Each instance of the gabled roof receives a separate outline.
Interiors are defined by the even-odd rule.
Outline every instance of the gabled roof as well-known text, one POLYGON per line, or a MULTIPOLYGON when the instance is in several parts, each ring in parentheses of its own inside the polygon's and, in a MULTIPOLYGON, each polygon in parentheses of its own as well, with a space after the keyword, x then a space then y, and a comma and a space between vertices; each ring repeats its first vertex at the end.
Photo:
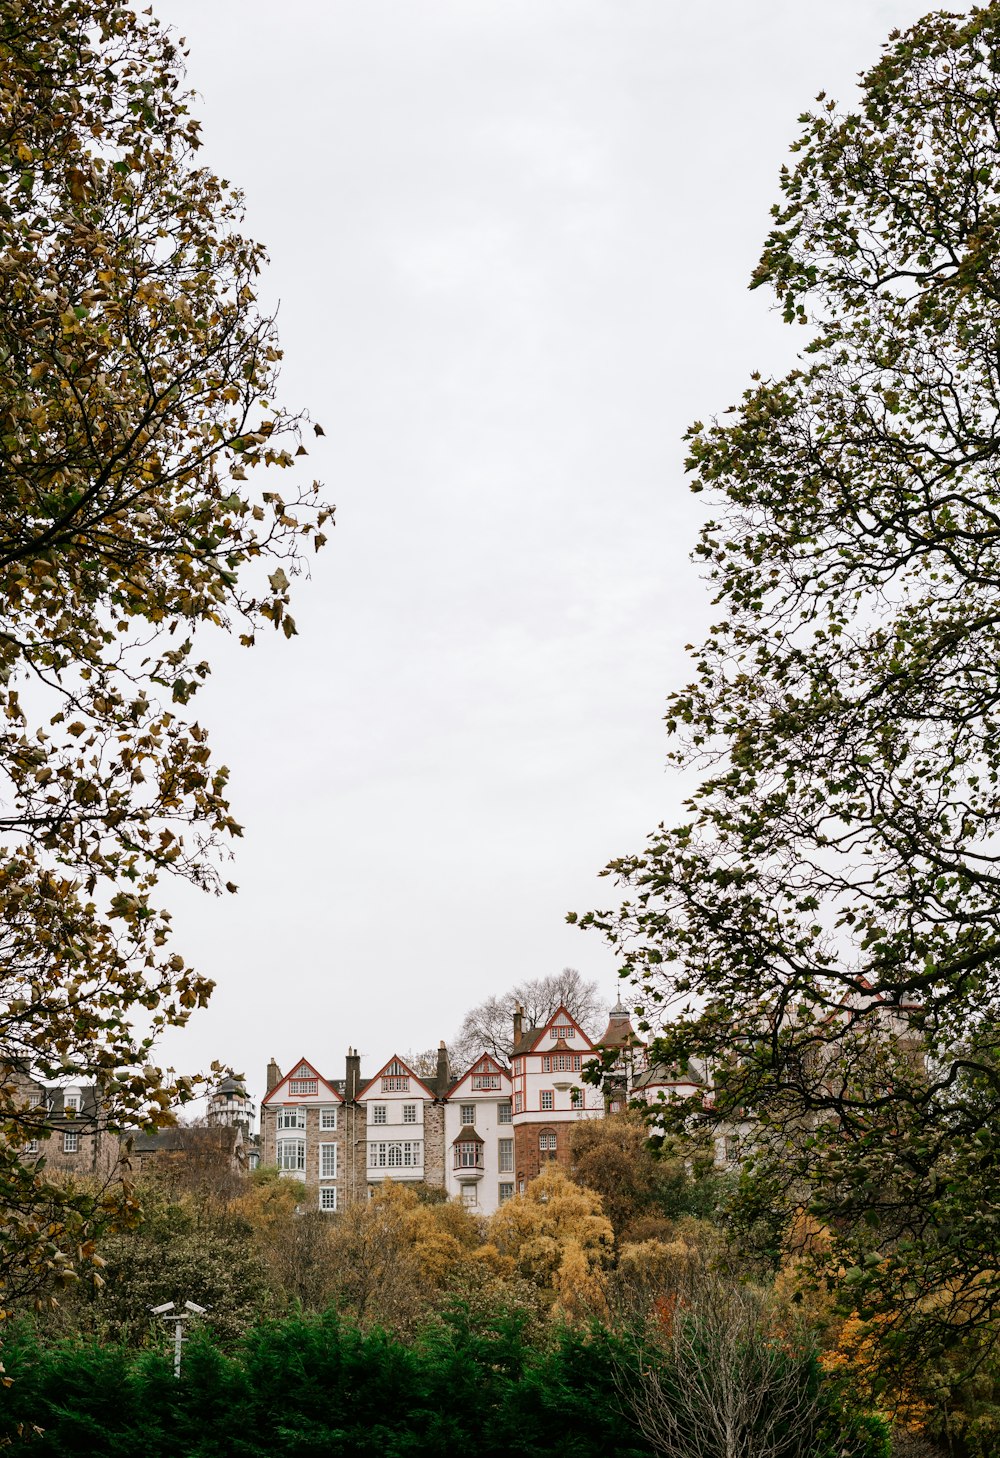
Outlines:
POLYGON ((473 1074, 490 1073, 500 1074, 509 1084, 511 1080, 510 1071, 491 1054, 484 1051, 469 1067, 466 1071, 449 1089, 446 1096, 451 1099, 464 1082, 470 1079, 473 1074))
POLYGON ((317 1068, 305 1058, 300 1058, 292 1066, 290 1071, 267 1093, 262 1101, 262 1107, 268 1103, 281 1101, 287 1098, 311 1098, 324 1096, 324 1091, 338 1101, 343 1102, 342 1096, 334 1086, 318 1072, 317 1068), (306 1076, 311 1076, 317 1078, 318 1090, 317 1095, 292 1095, 288 1086, 293 1078, 297 1079, 306 1076), (308 1070, 307 1074, 301 1073, 303 1068, 308 1070))
POLYGON ((452 1142, 453 1144, 461 1142, 477 1142, 482 1144, 486 1143, 473 1126, 468 1125, 464 1125, 452 1142))
MULTIPOLYGON (((548 1020, 542 1025, 525 1030, 511 1052, 513 1057, 536 1051, 539 1043, 555 1024, 563 1025, 570 1024, 586 1042, 586 1051, 593 1051, 594 1045, 575 1018, 571 1015, 564 1005, 560 1005, 548 1020)), ((579 1049, 565 1050, 579 1052, 579 1049)))
POLYGON ((416 1074, 410 1066, 398 1055, 394 1054, 359 1091, 357 1097, 360 1101, 371 1090, 376 1081, 386 1074, 386 1070, 394 1063, 404 1069, 406 1074, 422 1087, 432 1099, 436 1097, 434 1091, 423 1078, 416 1074))

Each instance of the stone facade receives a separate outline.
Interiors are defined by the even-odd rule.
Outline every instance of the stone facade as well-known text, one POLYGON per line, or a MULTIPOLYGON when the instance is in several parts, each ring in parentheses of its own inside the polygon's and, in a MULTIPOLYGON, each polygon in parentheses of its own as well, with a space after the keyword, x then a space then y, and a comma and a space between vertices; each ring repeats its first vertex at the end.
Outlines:
MULTIPOLYGON (((365 1082, 356 1050, 348 1049, 344 1078, 324 1077, 308 1059, 300 1059, 286 1076, 272 1059, 268 1066, 267 1092, 261 1106, 260 1161, 306 1183, 309 1205, 334 1212, 369 1197, 385 1180, 437 1188, 488 1215, 553 1162, 570 1168, 572 1128, 581 1120, 603 1116, 606 1106, 604 1094, 581 1079, 585 1064, 597 1056, 605 1040, 591 1041, 563 1006, 543 1026, 524 1029, 520 1013, 515 1019, 513 1055, 509 1069, 485 1052, 456 1080, 450 1074, 445 1044, 440 1044, 435 1074, 422 1076, 395 1054, 365 1082), (322 1145, 337 1146, 336 1158, 323 1151, 322 1145), (336 1110, 336 1128, 329 1127, 336 1110)), ((629 1084, 644 1066, 644 1050, 622 1009, 616 1007, 606 1036, 609 1048, 626 1052, 629 1084)))
POLYGON ((120 1145, 117 1136, 107 1130, 102 1119, 98 1093, 93 1084, 81 1083, 59 1087, 46 1084, 17 1067, 7 1067, 2 1070, 4 1083, 14 1086, 21 1109, 19 1120, 25 1131, 24 1154, 28 1163, 33 1158, 44 1158, 47 1173, 107 1180, 119 1165, 120 1145))

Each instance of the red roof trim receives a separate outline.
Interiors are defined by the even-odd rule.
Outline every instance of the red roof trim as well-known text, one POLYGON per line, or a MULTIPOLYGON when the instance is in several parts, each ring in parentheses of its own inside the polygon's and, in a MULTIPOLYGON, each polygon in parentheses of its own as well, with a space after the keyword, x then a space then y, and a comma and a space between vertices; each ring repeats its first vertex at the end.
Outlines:
POLYGON ((409 1066, 399 1055, 393 1054, 368 1082, 359 1091, 357 1095, 358 1100, 362 1099, 393 1062, 397 1063, 405 1069, 408 1076, 415 1080, 428 1094, 433 1099, 436 1095, 429 1085, 419 1076, 409 1066))
MULTIPOLYGON (((266 1094, 261 1102, 261 1107, 275 1099, 276 1095, 290 1082, 292 1078, 298 1076, 298 1071, 303 1065, 307 1066, 323 1087, 336 1100, 341 1103, 345 1102, 343 1096, 320 1074, 314 1065, 305 1057, 301 1057, 292 1064, 290 1072, 283 1077, 275 1087, 266 1094)), ((288 1097, 315 1097, 311 1095, 306 1096, 294 1095, 288 1097)))
MULTIPOLYGON (((491 1064, 490 1072, 497 1072, 511 1084, 512 1078, 510 1071, 493 1056, 484 1050, 473 1062, 467 1070, 448 1090, 446 1096, 449 1100, 463 1083, 474 1075, 487 1071, 482 1068, 484 1062, 491 1064)), ((495 1091, 482 1091, 486 1092, 497 1092, 495 1091)))
MULTIPOLYGON (((538 1049, 543 1037, 557 1023, 567 1023, 573 1027, 586 1042, 587 1050, 594 1052, 595 1046, 579 1024, 563 1005, 561 1005, 552 1016, 538 1031, 538 1036, 526 1052, 535 1053, 538 1049)), ((570 1048, 565 1051, 575 1052, 579 1050, 570 1048)))

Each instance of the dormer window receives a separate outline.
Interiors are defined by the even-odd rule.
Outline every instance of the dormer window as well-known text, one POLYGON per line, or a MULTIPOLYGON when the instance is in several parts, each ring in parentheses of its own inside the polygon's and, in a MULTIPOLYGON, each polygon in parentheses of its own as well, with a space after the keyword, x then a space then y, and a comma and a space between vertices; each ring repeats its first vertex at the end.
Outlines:
POLYGON ((78 1091, 73 1090, 65 1092, 63 1102, 64 1110, 68 1113, 75 1113, 80 1111, 81 1096, 78 1091))

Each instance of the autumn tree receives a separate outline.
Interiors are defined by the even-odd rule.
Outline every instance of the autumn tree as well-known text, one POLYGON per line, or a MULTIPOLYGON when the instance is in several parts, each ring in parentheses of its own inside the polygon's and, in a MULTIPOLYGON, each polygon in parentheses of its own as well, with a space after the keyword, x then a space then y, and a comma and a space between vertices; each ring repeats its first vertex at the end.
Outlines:
POLYGON ((453 1065, 456 1070, 464 1070, 484 1049, 502 1062, 509 1062, 512 1045, 513 1016, 519 1007, 523 1009, 523 1027, 542 1026, 563 1004, 589 1035, 597 1037, 602 1031, 607 1017, 607 1005, 601 997, 597 982, 585 979, 575 968, 567 967, 558 973, 521 981, 500 997, 492 996, 466 1013, 459 1032, 449 1045, 453 1065))
POLYGON ((165 875, 217 890, 220 848, 241 831, 227 800, 226 776, 190 706, 210 667, 201 654, 210 627, 236 631, 247 645, 264 623, 292 635, 288 583, 330 516, 313 482, 278 490, 270 478, 305 453, 297 417, 274 403, 279 353, 272 321, 255 300, 264 250, 241 234, 241 195, 195 161, 199 143, 176 40, 151 18, 108 0, 0 0, 0 875, 0 1279, 9 1297, 72 1268, 71 1256, 94 1219, 94 1203, 70 1198, 37 1221, 40 1170, 19 1151, 46 1128, 44 1105, 31 1109, 16 1087, 18 1072, 97 1079, 106 1116, 114 1125, 154 1122, 191 1088, 154 1067, 155 1039, 207 1000, 212 984, 170 946, 170 917, 158 893, 165 875))
POLYGON ((838 1231, 832 1268, 845 1267, 865 1308, 919 1326, 931 1346, 962 1330, 992 1335, 996 1300, 997 1150, 1000 1145, 1000 479, 1000 4, 959 15, 934 14, 890 40, 848 110, 821 96, 802 124, 753 286, 772 288, 786 320, 800 324, 806 345, 797 366, 781 379, 755 379, 731 413, 689 431, 692 489, 710 493, 710 512, 695 552, 716 590, 716 625, 693 651, 694 679, 668 702, 675 763, 701 771, 681 824, 657 829, 641 853, 614 861, 607 870, 631 889, 621 909, 583 918, 604 928, 640 988, 648 1021, 663 1026, 659 1055, 702 1058, 714 1068, 714 1120, 752 1111, 758 1156, 838 1231))

